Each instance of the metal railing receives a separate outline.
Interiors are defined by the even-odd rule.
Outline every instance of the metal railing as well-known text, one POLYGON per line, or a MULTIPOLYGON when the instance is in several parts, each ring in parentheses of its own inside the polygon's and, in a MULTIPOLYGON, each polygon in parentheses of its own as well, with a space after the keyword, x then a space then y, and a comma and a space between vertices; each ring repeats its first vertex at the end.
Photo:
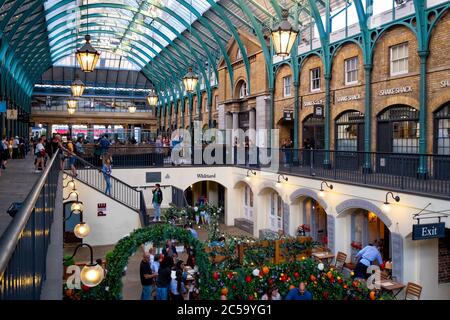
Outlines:
MULTIPOLYGON (((76 155, 70 155, 75 158, 76 176, 75 178, 92 188, 102 193, 136 211, 141 211, 141 192, 135 188, 111 175, 104 174, 101 168, 96 166, 95 165, 76 155), (110 192, 106 194, 106 177, 109 177, 110 183, 110 192)), ((72 176, 70 169, 66 169, 65 173, 72 176)))
POLYGON ((40 298, 41 290, 43 283, 46 278, 46 265, 47 251, 50 241, 50 228, 53 221, 59 173, 59 162, 54 160, 58 157, 58 151, 49 162, 38 181, 34 185, 21 207, 0 239, 0 300, 36 300, 40 298))
POLYGON ((182 166, 238 166, 290 174, 298 176, 321 179, 326 179, 348 183, 366 185, 420 194, 432 195, 442 197, 450 197, 450 156, 429 154, 423 155, 415 154, 324 150, 306 149, 286 149, 246 148, 230 147, 221 145, 213 152, 206 152, 203 146, 195 147, 191 153, 191 148, 179 148, 155 147, 151 149, 134 146, 127 147, 131 152, 113 156, 114 168, 136 168, 182 166), (181 155, 186 157, 177 159, 174 155, 181 155))

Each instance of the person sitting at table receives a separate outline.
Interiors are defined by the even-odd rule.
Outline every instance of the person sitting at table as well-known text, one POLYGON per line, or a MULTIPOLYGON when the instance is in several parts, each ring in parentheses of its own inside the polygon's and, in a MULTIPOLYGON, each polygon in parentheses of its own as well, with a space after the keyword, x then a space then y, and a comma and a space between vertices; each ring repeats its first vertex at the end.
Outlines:
POLYGON ((376 259, 379 265, 383 263, 381 255, 379 249, 371 243, 370 243, 362 249, 357 253, 355 257, 358 261, 354 271, 355 275, 355 278, 362 278, 367 280, 369 278, 370 274, 367 273, 367 269, 368 269, 376 259))
POLYGON ((313 300, 313 297, 311 293, 307 290, 306 289, 304 282, 300 282, 298 288, 294 288, 289 291, 285 299, 286 300, 313 300))

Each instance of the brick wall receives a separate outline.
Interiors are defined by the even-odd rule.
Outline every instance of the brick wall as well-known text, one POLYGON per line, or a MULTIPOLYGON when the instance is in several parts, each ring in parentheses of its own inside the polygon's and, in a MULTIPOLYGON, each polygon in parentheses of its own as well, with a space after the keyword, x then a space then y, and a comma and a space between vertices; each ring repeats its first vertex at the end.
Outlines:
POLYGON ((439 252, 438 263, 439 267, 438 280, 439 283, 449 283, 450 281, 450 229, 446 229, 446 237, 444 238, 439 239, 439 252))

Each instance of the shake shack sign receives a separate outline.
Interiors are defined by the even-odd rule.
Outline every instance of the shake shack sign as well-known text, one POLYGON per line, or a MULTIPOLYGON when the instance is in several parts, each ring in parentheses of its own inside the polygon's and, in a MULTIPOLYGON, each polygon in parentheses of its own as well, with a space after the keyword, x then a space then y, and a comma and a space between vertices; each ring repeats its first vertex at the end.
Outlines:
POLYGON ((445 237, 445 223, 441 222, 443 223, 421 224, 417 224, 413 225, 413 232, 412 239, 415 240, 423 240, 437 238, 441 238, 445 237))

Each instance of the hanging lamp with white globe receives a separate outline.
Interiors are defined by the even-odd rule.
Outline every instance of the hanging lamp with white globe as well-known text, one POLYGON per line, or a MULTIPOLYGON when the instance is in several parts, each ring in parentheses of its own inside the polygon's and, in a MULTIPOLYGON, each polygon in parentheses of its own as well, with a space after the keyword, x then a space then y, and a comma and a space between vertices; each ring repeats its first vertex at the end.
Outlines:
POLYGON ((282 11, 282 19, 279 24, 275 26, 275 27, 271 32, 272 40, 274 47, 276 55, 283 57, 285 57, 289 55, 294 44, 297 36, 299 32, 297 28, 293 27, 292 25, 288 20, 289 14, 288 10, 284 9, 282 11))
POLYGON ((75 226, 74 229, 74 233, 77 238, 82 239, 86 237, 90 234, 90 228, 88 224, 84 222, 81 222, 75 226))
POLYGON ((188 72, 183 78, 183 84, 185 88, 187 93, 193 93, 195 90, 197 86, 198 82, 198 77, 193 71, 192 67, 189 67, 188 72))
POLYGON ((77 78, 72 82, 71 87, 71 89, 73 97, 80 97, 82 96, 85 89, 85 86, 83 82, 78 78, 77 78))
POLYGON ((147 101, 149 105, 149 106, 153 107, 157 105, 158 100, 158 96, 155 91, 156 90, 152 89, 147 97, 147 101))
POLYGON ((93 72, 99 59, 100 55, 100 54, 90 43, 91 38, 90 35, 86 35, 85 38, 85 43, 81 48, 76 51, 76 57, 82 71, 85 72, 93 72))
POLYGON ((77 101, 74 97, 70 97, 67 101, 68 108, 71 109, 76 109, 77 105, 77 101))
POLYGON ((128 107, 128 111, 131 113, 135 113, 136 111, 136 106, 135 105, 131 105, 128 107))

